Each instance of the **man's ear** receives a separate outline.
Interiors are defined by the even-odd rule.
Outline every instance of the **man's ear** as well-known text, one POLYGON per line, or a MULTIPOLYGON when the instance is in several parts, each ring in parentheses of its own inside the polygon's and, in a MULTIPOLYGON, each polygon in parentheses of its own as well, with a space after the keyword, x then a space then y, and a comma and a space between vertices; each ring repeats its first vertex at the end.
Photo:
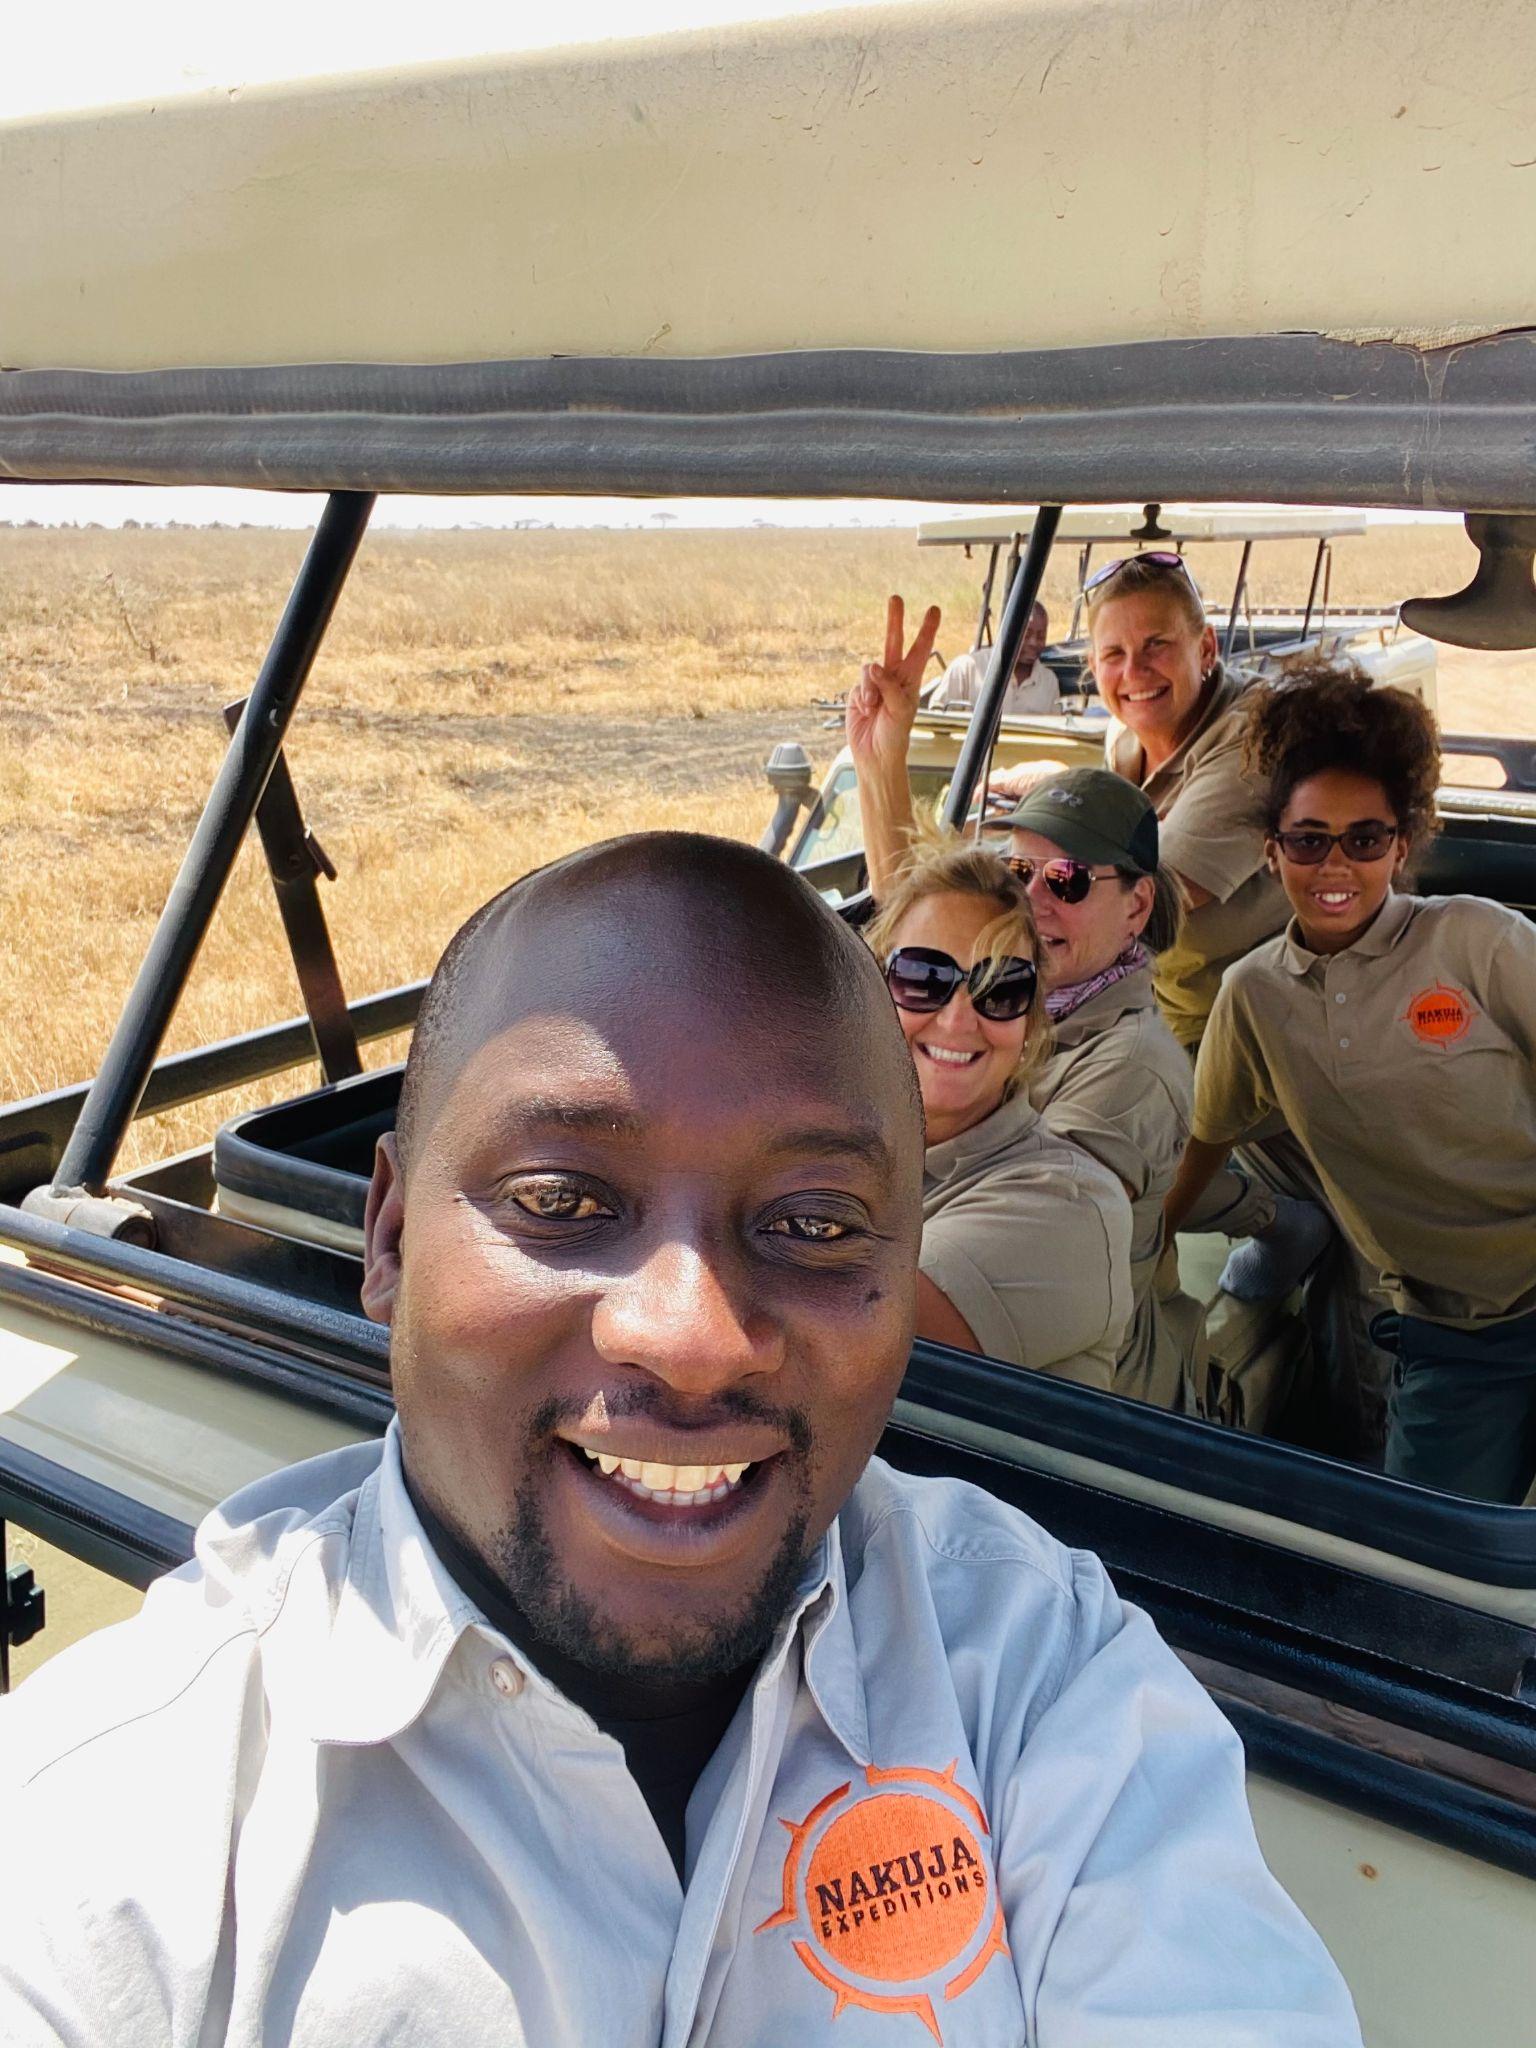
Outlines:
POLYGON ((377 1142, 374 1167, 366 1202, 364 1228, 365 1271, 361 1289, 361 1303, 366 1315, 377 1323, 391 1324, 401 1276, 401 1250, 404 1226, 404 1186, 395 1137, 392 1132, 383 1134, 377 1142))

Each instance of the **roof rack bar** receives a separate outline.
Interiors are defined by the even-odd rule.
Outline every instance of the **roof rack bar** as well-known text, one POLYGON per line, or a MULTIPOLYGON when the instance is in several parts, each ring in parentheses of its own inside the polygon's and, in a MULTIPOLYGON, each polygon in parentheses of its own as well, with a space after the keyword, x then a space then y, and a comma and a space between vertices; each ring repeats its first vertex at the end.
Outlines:
POLYGON ((1041 505, 1029 534, 1028 544, 1011 578, 987 672, 965 735, 943 811, 943 824, 955 829, 964 827, 972 795, 994 744, 1015 662, 1037 599, 1062 512, 1061 505, 1041 505))
POLYGON ((58 1166, 55 1186, 103 1191, 266 783, 368 521, 375 499, 370 493, 333 492, 303 560, 272 643, 223 761, 116 1028, 58 1166))

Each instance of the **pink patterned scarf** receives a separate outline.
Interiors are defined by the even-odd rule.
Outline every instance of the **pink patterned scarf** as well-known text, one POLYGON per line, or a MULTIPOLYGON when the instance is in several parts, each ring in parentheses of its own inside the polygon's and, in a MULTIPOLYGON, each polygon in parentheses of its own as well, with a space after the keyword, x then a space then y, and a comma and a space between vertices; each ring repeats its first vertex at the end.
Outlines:
POLYGON ((1083 981, 1047 992, 1045 999, 1047 1014, 1055 1022, 1070 1015, 1097 994, 1149 965, 1151 957, 1138 938, 1107 968, 1083 981))

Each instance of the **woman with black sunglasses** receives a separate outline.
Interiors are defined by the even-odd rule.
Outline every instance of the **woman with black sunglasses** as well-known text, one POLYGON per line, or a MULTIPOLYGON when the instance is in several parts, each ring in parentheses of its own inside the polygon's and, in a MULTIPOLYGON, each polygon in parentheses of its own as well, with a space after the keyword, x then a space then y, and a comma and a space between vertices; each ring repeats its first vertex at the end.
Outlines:
POLYGON ((1131 1311, 1129 1203, 1113 1173, 1044 1123, 1029 1096, 1028 1081, 1049 1053, 1051 1032, 1037 984, 1038 941, 1025 888, 995 854, 953 839, 914 847, 869 930, 916 1066, 927 1124, 917 1329, 931 1339, 1108 1390, 1131 1311))
POLYGON ((1407 692, 1377 687, 1356 666, 1316 664, 1252 702, 1245 757, 1264 783, 1267 858, 1292 908, 1286 931, 1228 970, 1198 1054, 1193 1138, 1168 1207, 1174 1230, 1233 1145, 1277 1110, 1301 1143, 1354 1245, 1381 1273, 1395 1309, 1372 1332, 1395 1353, 1385 1468, 1403 1479, 1501 1502, 1523 1501, 1536 1473, 1536 927, 1517 912, 1473 896, 1419 899, 1393 890, 1410 850, 1431 828, 1440 757, 1433 716, 1407 692))
MULTIPOLYGON (((1158 1012, 1152 985, 1152 958, 1174 936, 1179 910, 1177 892, 1158 862, 1158 823, 1150 802, 1129 783, 1101 769, 1060 771, 1030 793, 1008 821, 1007 864, 1025 892, 1038 935, 1044 1002, 1054 1027, 1052 1049, 1025 1077, 1029 1100, 1054 1132, 1080 1146, 1116 1177, 1130 1201, 1132 1315, 1116 1357, 1112 1391, 1174 1409, 1193 1406, 1203 1358, 1203 1311, 1179 1286, 1176 1258, 1165 1258, 1163 1207, 1188 1139, 1193 1083, 1189 1064, 1158 1012)), ((872 889, 882 906, 890 902, 916 831, 906 765, 908 738, 937 613, 930 613, 910 651, 903 651, 904 617, 900 599, 890 601, 885 662, 867 666, 848 704, 848 737, 859 781, 872 889)))

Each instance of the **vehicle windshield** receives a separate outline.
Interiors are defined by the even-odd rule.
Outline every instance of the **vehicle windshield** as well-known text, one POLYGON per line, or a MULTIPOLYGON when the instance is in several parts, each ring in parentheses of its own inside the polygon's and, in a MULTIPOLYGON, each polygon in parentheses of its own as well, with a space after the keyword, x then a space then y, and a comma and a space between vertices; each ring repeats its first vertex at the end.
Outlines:
MULTIPOLYGON (((834 771, 791 858, 797 869, 859 852, 865 843, 856 776, 851 764, 834 771)), ((919 815, 936 822, 952 778, 948 768, 929 768, 914 765, 909 777, 919 815)))

